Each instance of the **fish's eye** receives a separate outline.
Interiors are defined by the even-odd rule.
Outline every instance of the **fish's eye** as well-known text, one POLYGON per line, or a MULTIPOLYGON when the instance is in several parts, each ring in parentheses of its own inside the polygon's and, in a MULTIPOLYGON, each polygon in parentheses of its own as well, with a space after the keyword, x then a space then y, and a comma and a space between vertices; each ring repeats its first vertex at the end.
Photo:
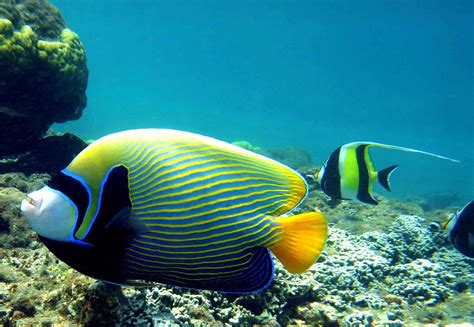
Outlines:
POLYGON ((27 198, 27 202, 32 205, 34 206, 35 204, 35 202, 33 198, 28 196, 27 198))

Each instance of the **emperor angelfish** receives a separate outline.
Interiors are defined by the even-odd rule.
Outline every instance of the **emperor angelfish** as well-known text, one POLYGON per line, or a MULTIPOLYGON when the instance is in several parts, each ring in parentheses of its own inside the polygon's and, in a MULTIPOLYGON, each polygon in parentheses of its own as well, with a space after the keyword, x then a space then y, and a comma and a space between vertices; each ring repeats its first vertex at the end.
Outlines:
POLYGON ((303 273, 315 262, 323 249, 327 234, 327 225, 324 215, 316 212, 280 217, 298 206, 309 192, 305 180, 293 170, 275 161, 233 145, 203 136, 180 131, 161 129, 139 129, 111 134, 95 141, 85 149, 45 187, 31 194, 22 202, 21 209, 45 245, 58 257, 76 270, 91 277, 115 284, 152 286, 160 283, 190 288, 240 293, 254 292, 267 287, 272 280, 275 271, 269 249, 291 273, 303 273))
POLYGON ((474 258, 474 201, 471 201, 462 208, 457 214, 453 214, 448 220, 439 224, 446 232, 450 241, 459 252, 471 258, 474 258))
POLYGON ((379 171, 376 170, 369 152, 369 147, 379 147, 396 150, 419 153, 455 162, 459 161, 446 157, 423 151, 403 147, 370 142, 353 142, 341 146, 334 151, 314 178, 319 182, 324 193, 335 199, 348 199, 374 205, 378 204, 372 193, 374 183, 377 179, 383 187, 389 191, 391 190, 389 179, 391 174, 399 165, 394 165, 379 171))

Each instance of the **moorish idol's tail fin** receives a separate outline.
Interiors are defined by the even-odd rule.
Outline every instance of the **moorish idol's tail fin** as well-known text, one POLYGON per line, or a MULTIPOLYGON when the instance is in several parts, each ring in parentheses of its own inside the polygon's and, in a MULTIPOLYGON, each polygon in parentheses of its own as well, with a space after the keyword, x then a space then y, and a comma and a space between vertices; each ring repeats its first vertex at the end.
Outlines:
POLYGON ((320 255, 324 247, 327 236, 327 223, 323 214, 315 212, 311 212, 292 216, 279 218, 275 221, 283 227, 283 233, 281 238, 277 245, 270 247, 271 251, 279 260, 290 273, 302 273, 311 267, 320 255))
POLYGON ((383 187, 389 191, 391 191, 391 188, 389 179, 394 170, 398 168, 398 165, 394 165, 377 172, 377 178, 379 182, 383 187))
POLYGON ((398 146, 384 144, 372 142, 353 142, 354 145, 358 144, 362 145, 365 144, 369 146, 375 146, 389 149, 418 153, 423 154, 442 159, 447 160, 454 162, 461 162, 458 160, 447 157, 424 151, 398 146))

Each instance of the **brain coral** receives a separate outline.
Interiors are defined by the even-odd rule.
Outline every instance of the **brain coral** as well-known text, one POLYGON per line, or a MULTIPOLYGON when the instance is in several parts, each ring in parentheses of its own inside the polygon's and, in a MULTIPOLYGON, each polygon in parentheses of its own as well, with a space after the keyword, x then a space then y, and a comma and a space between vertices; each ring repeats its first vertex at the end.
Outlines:
POLYGON ((79 118, 87 102, 86 93, 88 72, 84 48, 77 34, 65 27, 65 23, 59 11, 46 1, 20 0, 9 0, 0 2, 0 156, 28 151, 31 147, 47 130, 51 124, 79 118))

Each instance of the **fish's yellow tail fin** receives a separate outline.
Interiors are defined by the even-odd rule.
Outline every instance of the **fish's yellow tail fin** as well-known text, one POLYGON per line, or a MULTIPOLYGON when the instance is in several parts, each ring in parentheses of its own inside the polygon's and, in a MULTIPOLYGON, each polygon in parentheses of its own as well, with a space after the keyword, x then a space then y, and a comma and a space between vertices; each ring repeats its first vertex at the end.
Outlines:
POLYGON ((327 223, 323 213, 311 212, 292 216, 279 218, 275 221, 283 227, 283 234, 279 242, 275 245, 269 248, 289 272, 294 273, 302 273, 311 267, 315 262, 323 250, 327 236, 327 223))

